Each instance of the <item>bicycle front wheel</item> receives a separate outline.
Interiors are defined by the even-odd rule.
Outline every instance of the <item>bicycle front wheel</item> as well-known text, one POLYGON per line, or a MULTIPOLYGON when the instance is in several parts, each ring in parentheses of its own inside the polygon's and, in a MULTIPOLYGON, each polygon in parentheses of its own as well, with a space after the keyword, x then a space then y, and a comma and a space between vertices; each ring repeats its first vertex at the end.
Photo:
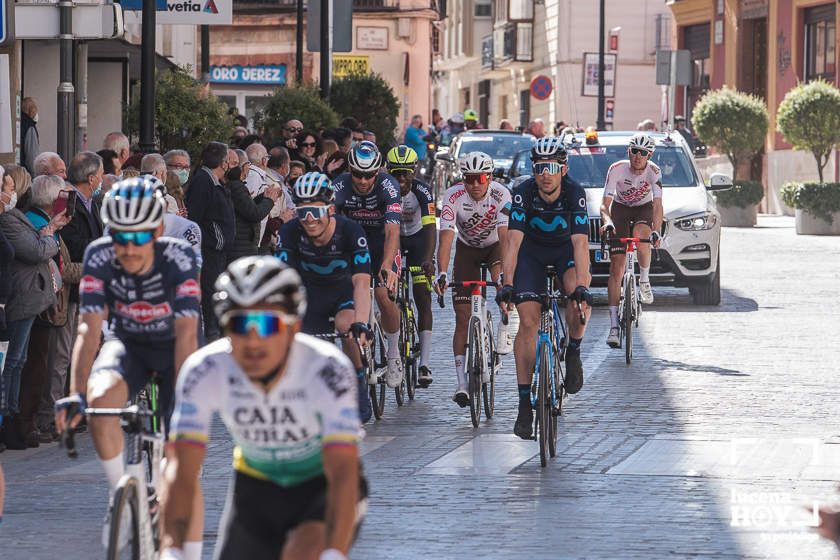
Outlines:
MULTIPOLYGON (((374 328, 372 348, 374 375, 377 375, 382 369, 387 367, 387 351, 384 336, 377 320, 374 328)), ((386 384, 382 378, 378 375, 376 384, 370 385, 370 394, 374 415, 377 420, 381 419, 384 413, 385 397, 385 392, 386 384)))
POLYGON ((496 359, 495 344, 492 326, 492 316, 488 309, 487 314, 487 330, 485 344, 485 364, 489 371, 489 381, 482 385, 485 415, 487 419, 492 418, 494 411, 495 383, 496 359))
POLYGON ((466 366, 467 376, 470 413, 473 426, 478 428, 481 412, 481 393, 483 365, 482 361, 481 338, 480 325, 478 319, 472 318, 470 322, 468 338, 468 353, 466 366))
POLYGON ((550 454, 549 446, 551 414, 551 402, 549 394, 550 389, 549 386, 550 363, 549 358, 550 347, 549 343, 544 341, 539 351, 540 359, 538 366, 538 379, 537 416, 538 428, 537 432, 539 441, 541 466, 545 467, 547 463, 547 459, 550 454))
POLYGON ((633 352, 632 343, 632 327, 634 319, 633 314, 634 307, 633 290, 633 279, 626 281, 624 287, 624 322, 623 322, 625 341, 625 357, 627 366, 631 364, 633 352))
POLYGON ((418 367, 417 363, 418 341, 418 332, 415 315, 412 313, 407 314, 407 334, 405 347, 406 349, 406 366, 405 366, 407 394, 410 400, 414 400, 418 383, 418 367))
POLYGON ((106 558, 109 560, 140 559, 140 542, 139 509, 137 479, 125 476, 116 489, 114 494, 113 503, 110 515, 109 537, 106 558), (122 523, 124 515, 126 523, 122 523))

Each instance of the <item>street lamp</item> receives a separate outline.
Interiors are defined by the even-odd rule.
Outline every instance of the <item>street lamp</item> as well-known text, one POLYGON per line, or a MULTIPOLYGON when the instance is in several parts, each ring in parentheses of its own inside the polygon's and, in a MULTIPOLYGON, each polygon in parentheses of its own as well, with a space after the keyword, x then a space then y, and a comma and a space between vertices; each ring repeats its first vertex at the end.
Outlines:
POLYGON ((598 93, 597 116, 596 126, 598 130, 605 130, 605 54, 604 50, 605 36, 605 0, 599 0, 599 42, 598 87, 598 93))

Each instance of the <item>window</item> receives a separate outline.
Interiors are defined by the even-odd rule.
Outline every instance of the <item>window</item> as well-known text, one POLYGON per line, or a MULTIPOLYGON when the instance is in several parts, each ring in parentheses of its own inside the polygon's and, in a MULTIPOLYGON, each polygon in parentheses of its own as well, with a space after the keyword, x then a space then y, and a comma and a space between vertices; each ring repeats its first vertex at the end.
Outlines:
POLYGON ((835 15, 835 4, 805 9, 805 32, 804 59, 805 81, 821 78, 830 81, 834 80, 836 69, 835 34, 836 30, 835 15))
POLYGON ((534 4, 533 0, 510 0, 509 9, 509 18, 511 21, 520 20, 528 21, 533 20, 534 15, 534 4))
POLYGON ((490 17, 492 14, 492 0, 474 0, 474 17, 479 18, 490 17))

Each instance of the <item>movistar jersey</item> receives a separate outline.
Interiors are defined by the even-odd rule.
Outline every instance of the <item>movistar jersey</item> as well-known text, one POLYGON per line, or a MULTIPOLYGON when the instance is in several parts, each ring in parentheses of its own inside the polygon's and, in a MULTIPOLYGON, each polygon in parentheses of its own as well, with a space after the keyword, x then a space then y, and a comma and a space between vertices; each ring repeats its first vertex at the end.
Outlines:
POLYGON ((561 246, 569 243, 571 234, 590 234, 585 189, 565 176, 562 180, 560 197, 552 203, 545 202, 540 196, 536 181, 532 178, 525 181, 512 190, 512 208, 508 229, 524 231, 525 239, 542 246, 561 246))
POLYGON ((342 216, 335 216, 336 224, 335 232, 330 241, 323 246, 316 246, 298 220, 294 219, 283 225, 279 231, 277 257, 296 269, 302 277, 305 285, 312 283, 323 284, 333 284, 338 281, 349 280, 353 274, 370 274, 371 261, 368 249, 368 241, 362 228, 356 223, 342 216))
POLYGON ((384 223, 401 224, 401 210, 400 189, 396 180, 390 175, 384 172, 379 172, 376 177, 373 188, 365 195, 358 194, 353 187, 351 173, 344 173, 333 180, 333 186, 335 190, 335 203, 337 211, 362 226, 369 240, 384 240, 384 223))
POLYGON ((283 375, 268 393, 248 378, 231 355, 230 339, 223 338, 197 351, 186 360, 178 377, 175 410, 171 421, 170 440, 205 446, 208 440, 213 413, 219 413, 235 443, 234 468, 239 472, 286 487, 293 486, 323 474, 322 449, 332 445, 357 445, 360 425, 357 400, 356 376, 350 361, 335 345, 298 333, 293 341, 283 375))
POLYGON ((154 241, 154 263, 151 271, 144 275, 135 275, 126 272, 116 259, 111 237, 103 237, 90 244, 85 253, 83 271, 79 286, 80 300, 80 313, 102 313, 107 306, 110 330, 119 340, 141 344, 168 342, 175 339, 175 319, 182 317, 198 317, 200 313, 200 290, 195 252, 188 242, 178 239, 162 237, 154 241))
POLYGON ((435 224, 435 208, 434 199, 428 185, 414 178, 412 184, 409 194, 401 197, 401 236, 410 236, 416 234, 427 224, 435 224))

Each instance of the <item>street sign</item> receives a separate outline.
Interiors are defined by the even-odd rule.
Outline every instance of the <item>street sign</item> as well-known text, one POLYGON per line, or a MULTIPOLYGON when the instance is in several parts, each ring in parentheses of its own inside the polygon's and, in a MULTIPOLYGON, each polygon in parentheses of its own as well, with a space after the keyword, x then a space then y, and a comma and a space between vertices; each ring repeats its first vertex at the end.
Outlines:
MULTIPOLYGON (((156 18, 156 24, 178 25, 182 24, 193 25, 232 25, 232 0, 156 0, 157 11, 156 18)), ((121 4, 126 14, 126 22, 134 24, 142 23, 142 0, 122 0, 121 4)))
POLYGON ((236 65, 230 66, 210 66, 210 83, 238 84, 279 85, 286 84, 286 65, 267 65, 245 66, 236 65))
MULTIPOLYGON (((75 2, 72 7, 72 34, 74 39, 107 39, 121 37, 124 32, 123 12, 120 4, 101 2, 87 3, 75 2)), ((35 4, 16 4, 14 12, 14 35, 16 39, 57 39, 60 35, 60 11, 57 0, 48 0, 47 2, 35 4)))
MULTIPOLYGON (((352 0, 332 0, 331 12, 333 28, 331 52, 352 52, 352 0)), ((311 52, 320 52, 320 0, 307 2, 307 49, 311 52)))
MULTIPOLYGON (((599 54, 596 52, 585 52, 583 55, 583 71, 582 96, 598 97, 598 86, 599 54)), ((605 67, 604 84, 604 97, 615 97, 615 83, 617 54, 606 53, 604 56, 605 67)))
MULTIPOLYGON (((691 85, 692 81, 692 68, 690 50, 677 50, 676 73, 676 85, 681 86, 691 85)), ((656 85, 670 85, 671 63, 671 50, 656 50, 656 85)))
POLYGON ((539 75, 531 81, 530 86, 531 95, 539 100, 545 100, 550 96, 553 89, 553 85, 551 79, 547 76, 543 75, 539 75))
POLYGON ((370 74, 369 59, 367 55, 334 55, 332 58, 332 74, 334 78, 339 78, 354 74, 363 75, 370 74))
MULTIPOLYGON (((0 0, 0 45, 5 45, 9 41, 11 37, 10 33, 11 27, 8 23, 9 18, 7 16, 7 0, 0 0)), ((9 10, 9 14, 13 8, 13 7, 9 10)))

